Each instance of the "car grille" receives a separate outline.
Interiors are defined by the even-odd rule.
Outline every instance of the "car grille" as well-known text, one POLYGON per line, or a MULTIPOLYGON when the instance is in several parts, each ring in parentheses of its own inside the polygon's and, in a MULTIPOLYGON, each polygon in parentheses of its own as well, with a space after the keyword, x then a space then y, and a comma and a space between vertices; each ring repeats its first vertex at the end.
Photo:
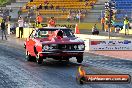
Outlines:
POLYGON ((74 46, 78 46, 74 44, 57 44, 56 46, 52 46, 53 48, 53 49, 66 50, 76 50, 78 47, 75 48, 74 46))

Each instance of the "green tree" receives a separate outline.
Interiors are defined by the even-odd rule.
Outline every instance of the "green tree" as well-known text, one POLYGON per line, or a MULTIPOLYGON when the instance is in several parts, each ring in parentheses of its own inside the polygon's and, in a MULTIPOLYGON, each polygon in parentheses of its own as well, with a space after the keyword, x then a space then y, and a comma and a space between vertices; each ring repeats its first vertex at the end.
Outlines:
POLYGON ((10 1, 11 0, 0 0, 0 5, 4 5, 10 1))

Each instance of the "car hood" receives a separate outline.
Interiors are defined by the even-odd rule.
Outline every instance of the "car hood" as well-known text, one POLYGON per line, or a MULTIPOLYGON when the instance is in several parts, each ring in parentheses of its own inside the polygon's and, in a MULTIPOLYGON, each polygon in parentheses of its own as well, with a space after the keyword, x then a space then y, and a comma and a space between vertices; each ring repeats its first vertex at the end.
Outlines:
POLYGON ((43 44, 84 44, 84 41, 83 40, 78 38, 79 37, 64 37, 61 39, 59 39, 55 37, 53 38, 49 38, 37 39, 43 44))

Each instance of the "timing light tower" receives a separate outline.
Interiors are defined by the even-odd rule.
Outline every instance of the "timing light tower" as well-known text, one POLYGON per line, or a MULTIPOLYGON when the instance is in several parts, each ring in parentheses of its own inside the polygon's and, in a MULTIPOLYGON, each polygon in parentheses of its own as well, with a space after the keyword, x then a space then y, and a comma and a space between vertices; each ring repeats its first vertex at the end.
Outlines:
POLYGON ((112 25, 111 25, 113 18, 114 13, 113 12, 115 9, 115 2, 107 1, 109 2, 105 2, 105 12, 108 11, 108 35, 110 40, 110 30, 112 25))

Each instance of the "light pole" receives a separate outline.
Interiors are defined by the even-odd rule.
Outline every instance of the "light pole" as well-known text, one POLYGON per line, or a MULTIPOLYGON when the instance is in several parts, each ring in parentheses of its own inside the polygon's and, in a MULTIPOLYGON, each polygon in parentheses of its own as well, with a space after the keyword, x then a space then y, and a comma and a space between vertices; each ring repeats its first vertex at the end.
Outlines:
POLYGON ((79 15, 78 13, 79 20, 79 24, 81 20, 81 13, 79 9, 79 15))

